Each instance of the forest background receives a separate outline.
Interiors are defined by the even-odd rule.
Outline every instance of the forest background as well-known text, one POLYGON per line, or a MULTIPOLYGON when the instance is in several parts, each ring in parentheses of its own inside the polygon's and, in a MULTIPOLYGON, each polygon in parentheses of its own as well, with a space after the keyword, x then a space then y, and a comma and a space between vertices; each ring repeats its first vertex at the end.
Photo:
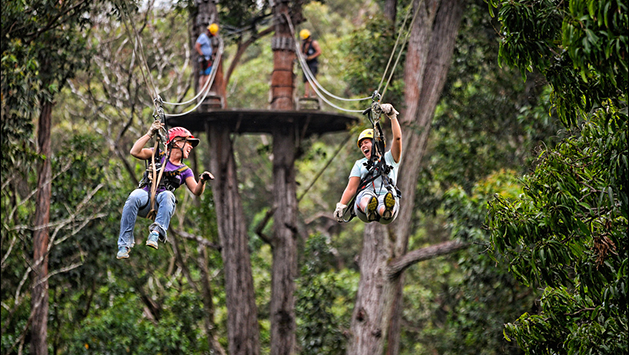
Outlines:
MULTIPOLYGON (((409 251, 456 239, 468 246, 453 253, 419 262, 405 270, 399 344, 387 350, 403 354, 554 353, 618 353, 627 352, 627 128, 626 5, 616 1, 572 2, 466 2, 444 89, 434 114, 414 196, 409 251)), ((128 261, 114 259, 122 205, 145 167, 127 154, 131 146, 152 121, 153 105, 141 62, 132 49, 134 40, 119 20, 127 12, 141 37, 151 76, 168 102, 193 96, 189 3, 148 3, 137 9, 121 2, 2 2, 2 353, 197 353, 222 352, 229 348, 224 278, 211 188, 199 199, 180 188, 168 244, 154 252, 143 245, 149 221, 139 219, 135 230, 137 243, 128 261), (33 331, 41 320, 34 311, 45 300, 47 329, 43 336, 33 331), (36 277, 38 255, 47 257, 45 280, 36 277), (37 253, 43 225, 49 236, 48 248, 37 253), (49 221, 35 220, 45 202, 50 206, 49 221), (50 151, 42 150, 42 131, 50 131, 50 151), (44 114, 52 115, 51 126, 40 126, 44 114), (50 198, 39 200, 47 180, 50 198), (37 339, 44 339, 45 349, 37 348, 37 339)), ((346 132, 303 140, 296 164, 299 204, 299 277, 295 280, 296 352, 304 354, 339 354, 351 351, 351 320, 359 285, 363 223, 338 224, 331 218, 354 160, 361 156, 346 132), (311 189, 312 177, 323 172, 311 189)), ((396 1, 396 24, 386 22, 385 2, 351 1, 302 2, 305 21, 300 27, 310 29, 322 48, 319 82, 329 91, 349 97, 368 97, 380 80, 410 2, 396 1)), ((272 196, 272 141, 268 135, 233 136, 249 242, 257 312, 260 353, 270 353, 271 246, 265 241, 273 223, 264 223, 272 196)), ((267 109, 272 53, 267 36, 248 45, 226 86, 229 107, 267 109)), ((223 8, 224 63, 230 63, 248 34, 255 15, 268 13, 268 4, 233 1, 223 8)), ((405 109, 402 64, 397 68, 384 101, 405 109)), ((188 162, 197 173, 210 166, 203 133, 201 143, 188 162)), ((255 26, 267 27, 269 16, 258 19, 255 26)), ((405 151, 405 159, 412 159, 415 152, 405 151)))

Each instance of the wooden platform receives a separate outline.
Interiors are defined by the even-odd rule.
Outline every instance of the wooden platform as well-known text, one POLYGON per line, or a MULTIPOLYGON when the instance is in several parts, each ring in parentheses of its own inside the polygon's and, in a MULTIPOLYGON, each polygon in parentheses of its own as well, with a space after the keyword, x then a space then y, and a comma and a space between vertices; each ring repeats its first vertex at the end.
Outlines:
POLYGON ((290 123, 296 123, 299 131, 305 137, 316 134, 320 135, 326 133, 343 131, 359 121, 358 117, 323 111, 284 111, 229 109, 211 109, 207 112, 193 112, 183 116, 166 118, 168 127, 182 126, 194 133, 204 132, 206 125, 227 124, 232 132, 241 134, 248 133, 272 133, 273 127, 290 123))

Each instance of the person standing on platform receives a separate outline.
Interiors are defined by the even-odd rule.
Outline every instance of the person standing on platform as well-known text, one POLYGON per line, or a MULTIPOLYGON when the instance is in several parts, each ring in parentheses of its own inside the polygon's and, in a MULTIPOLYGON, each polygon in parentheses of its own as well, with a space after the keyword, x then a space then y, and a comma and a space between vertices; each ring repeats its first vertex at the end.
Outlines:
POLYGON ((216 23, 213 23, 207 27, 207 31, 202 33, 197 39, 195 45, 195 49, 199 55, 198 59, 199 65, 199 91, 206 89, 205 86, 209 78, 212 71, 213 61, 213 53, 212 38, 215 37, 218 32, 219 28, 216 23))
MULTIPOLYGON (((300 38, 302 39, 302 43, 301 50, 305 58, 308 68, 314 77, 316 77, 318 70, 318 64, 319 66, 318 58, 321 53, 320 47, 317 41, 312 39, 310 31, 306 29, 302 29, 300 32, 300 38)), ((304 71, 303 80, 305 87, 305 92, 304 97, 310 97, 312 89, 304 71)))

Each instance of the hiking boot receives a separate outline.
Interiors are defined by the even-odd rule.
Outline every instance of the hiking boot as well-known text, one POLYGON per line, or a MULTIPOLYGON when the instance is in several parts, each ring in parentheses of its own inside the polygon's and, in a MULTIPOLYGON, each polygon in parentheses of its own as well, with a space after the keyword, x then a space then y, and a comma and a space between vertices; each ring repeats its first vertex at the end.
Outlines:
POLYGON ((384 198, 384 203, 385 209, 382 216, 385 219, 391 219, 393 216, 393 209, 395 205, 395 198, 391 192, 387 192, 387 193, 384 198))
POLYGON ((149 235, 147 240, 146 245, 155 249, 158 249, 158 243, 159 235, 157 231, 151 231, 149 235))
POLYGON ((376 211, 378 203, 378 199, 374 196, 372 196, 367 206, 367 213, 366 213, 368 221, 375 221, 379 218, 376 211))
POLYGON ((130 248, 129 248, 125 246, 119 246, 117 255, 117 259, 124 259, 129 258, 129 254, 130 248))

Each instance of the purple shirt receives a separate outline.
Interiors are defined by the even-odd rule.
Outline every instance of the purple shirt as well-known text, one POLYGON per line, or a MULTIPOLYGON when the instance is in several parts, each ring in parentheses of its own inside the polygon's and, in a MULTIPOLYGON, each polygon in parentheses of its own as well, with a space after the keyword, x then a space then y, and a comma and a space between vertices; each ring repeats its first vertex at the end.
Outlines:
MULTIPOLYGON (((179 180, 178 181, 179 185, 184 184, 187 178, 193 176, 192 170, 188 168, 184 170, 174 177, 175 181, 179 180)), ((166 173, 171 171, 175 171, 187 165, 184 164, 180 165, 176 165, 167 160, 165 167, 164 174, 162 177, 162 182, 165 178, 166 173)), ((158 193, 166 190, 166 187, 158 187, 157 192, 158 193)), ((150 192, 150 184, 143 188, 145 191, 150 192)), ((166 156, 166 155, 164 155, 161 160, 162 165, 166 156)), ((159 175, 159 170, 158 173, 159 175)))

